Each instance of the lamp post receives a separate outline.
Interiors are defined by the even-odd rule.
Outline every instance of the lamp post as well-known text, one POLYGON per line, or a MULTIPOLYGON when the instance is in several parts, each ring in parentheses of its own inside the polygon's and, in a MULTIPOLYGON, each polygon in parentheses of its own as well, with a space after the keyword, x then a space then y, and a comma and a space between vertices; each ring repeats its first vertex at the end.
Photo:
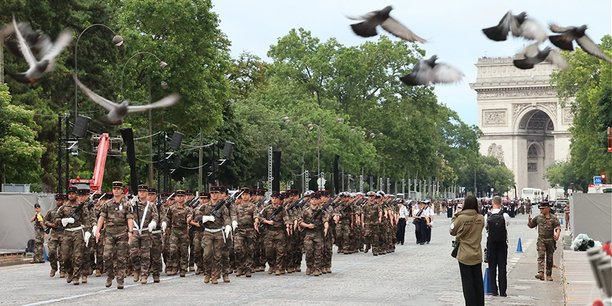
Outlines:
MULTIPOLYGON (((94 27, 101 26, 111 31, 114 35, 112 39, 113 44, 117 47, 123 46, 123 38, 114 31, 111 28, 104 24, 92 24, 83 30, 78 36, 75 44, 74 57, 74 72, 76 76, 78 73, 78 45, 81 37, 85 32, 94 27)), ((75 122, 78 114, 78 89, 76 83, 75 84, 75 122)))
MULTIPOLYGON (((159 66, 161 71, 162 70, 169 65, 162 60, 156 55, 150 52, 146 51, 139 51, 134 54, 127 59, 124 64, 122 68, 121 77, 121 99, 125 99, 124 86, 124 80, 125 70, 129 62, 138 55, 149 55, 155 57, 158 61, 159 66)), ((148 184, 150 185, 153 183, 154 171, 152 152, 153 148, 153 141, 152 137, 149 137, 149 146, 150 150, 149 159, 149 167, 148 184)), ((148 111, 149 122, 148 126, 149 130, 149 135, 152 135, 152 111, 150 108, 148 111)), ((163 89, 167 89, 167 83, 163 80, 160 85, 163 89)), ((150 83, 149 86, 149 99, 151 99, 150 88, 150 83)))

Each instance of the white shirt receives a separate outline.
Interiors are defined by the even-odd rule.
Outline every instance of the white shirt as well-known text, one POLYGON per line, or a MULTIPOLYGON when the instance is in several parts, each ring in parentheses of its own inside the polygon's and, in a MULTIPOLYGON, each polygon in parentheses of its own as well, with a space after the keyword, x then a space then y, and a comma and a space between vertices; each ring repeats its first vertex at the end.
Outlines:
POLYGON ((399 218, 406 218, 407 210, 407 209, 405 205, 401 205, 399 212, 399 218))
MULTIPOLYGON (((507 213, 503 213, 504 219, 505 219, 506 227, 508 227, 509 226, 510 218, 508 214, 507 213)), ((494 208, 490 210, 489 213, 494 214, 496 214, 500 212, 502 210, 498 208, 494 208)), ((485 228, 488 228, 487 223, 487 221, 488 213, 484 215, 485 219, 485 228)))

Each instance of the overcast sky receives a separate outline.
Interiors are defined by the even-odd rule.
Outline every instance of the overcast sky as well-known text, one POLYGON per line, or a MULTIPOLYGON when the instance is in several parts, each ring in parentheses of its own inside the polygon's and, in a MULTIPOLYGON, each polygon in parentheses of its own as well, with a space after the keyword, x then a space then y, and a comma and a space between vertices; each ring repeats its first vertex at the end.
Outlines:
MULTIPOLYGON (((323 41, 335 36, 341 44, 350 46, 362 44, 366 39, 354 35, 349 26, 351 22, 344 15, 362 15, 370 11, 380 9, 387 5, 392 5, 394 9, 390 14, 418 35, 429 41, 423 47, 429 56, 437 53, 440 62, 445 62, 462 70, 466 76, 462 82, 454 85, 440 85, 435 88, 439 101, 455 110, 466 123, 478 124, 476 94, 469 86, 476 78, 476 63, 479 57, 493 57, 512 56, 528 42, 521 39, 509 39, 505 42, 490 41, 481 33, 482 28, 495 25, 509 9, 516 14, 523 11, 543 25, 554 22, 562 26, 588 24, 587 34, 599 44, 602 36, 612 33, 612 0, 466 0, 462 1, 448 0, 407 1, 341 0, 213 0, 214 10, 221 19, 220 27, 232 43, 231 54, 236 57, 245 50, 269 61, 266 54, 270 46, 276 43, 278 38, 285 35, 293 28, 304 28, 323 41)), ((376 37, 367 40, 377 41, 376 37)))

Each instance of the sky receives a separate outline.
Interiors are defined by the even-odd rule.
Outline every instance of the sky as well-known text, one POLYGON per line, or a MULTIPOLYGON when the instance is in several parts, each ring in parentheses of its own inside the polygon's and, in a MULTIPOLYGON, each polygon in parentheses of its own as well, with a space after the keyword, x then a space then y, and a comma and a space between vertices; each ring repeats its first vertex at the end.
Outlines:
MULTIPOLYGON (((475 92, 468 86, 476 81, 476 63, 479 57, 511 57, 530 42, 526 40, 509 38, 506 42, 489 41, 480 29, 496 25, 509 9, 516 14, 523 11, 544 26, 552 22, 565 26, 589 25, 586 33, 598 44, 603 36, 612 32, 612 0, 466 0, 462 1, 450 0, 409 1, 345 0, 213 0, 213 11, 219 15, 221 29, 231 42, 231 54, 234 58, 245 51, 270 61, 266 54, 270 46, 294 28, 304 28, 323 41, 333 37, 343 44, 349 46, 356 46, 368 40, 377 41, 377 37, 366 39, 355 35, 349 26, 353 22, 344 16, 360 16, 370 11, 381 9, 387 5, 393 5, 392 16, 429 42, 421 46, 426 50, 426 58, 436 53, 439 62, 447 63, 461 70, 466 76, 459 84, 437 85, 435 91, 439 101, 457 112, 462 120, 469 124, 478 124, 478 111, 475 92)), ((379 28, 379 33, 385 32, 379 28)))

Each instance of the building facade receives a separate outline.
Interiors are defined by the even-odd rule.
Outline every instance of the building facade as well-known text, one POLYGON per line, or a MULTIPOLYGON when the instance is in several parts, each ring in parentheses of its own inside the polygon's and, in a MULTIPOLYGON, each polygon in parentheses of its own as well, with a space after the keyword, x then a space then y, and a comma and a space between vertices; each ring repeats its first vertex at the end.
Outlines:
MULTIPOLYGON (((546 169, 558 161, 569 160, 570 134, 568 130, 572 122, 572 116, 569 105, 562 106, 557 96, 555 88, 550 82, 553 65, 546 63, 542 63, 529 70, 522 70, 513 66, 511 58, 483 58, 479 59, 477 63, 477 78, 475 83, 469 84, 477 93, 479 124, 482 134, 479 140, 481 154, 495 157, 502 162, 514 173, 517 194, 519 198, 522 188, 528 187, 546 190, 551 187, 545 177, 546 169)), ((512 190, 510 196, 514 195, 512 190)))

